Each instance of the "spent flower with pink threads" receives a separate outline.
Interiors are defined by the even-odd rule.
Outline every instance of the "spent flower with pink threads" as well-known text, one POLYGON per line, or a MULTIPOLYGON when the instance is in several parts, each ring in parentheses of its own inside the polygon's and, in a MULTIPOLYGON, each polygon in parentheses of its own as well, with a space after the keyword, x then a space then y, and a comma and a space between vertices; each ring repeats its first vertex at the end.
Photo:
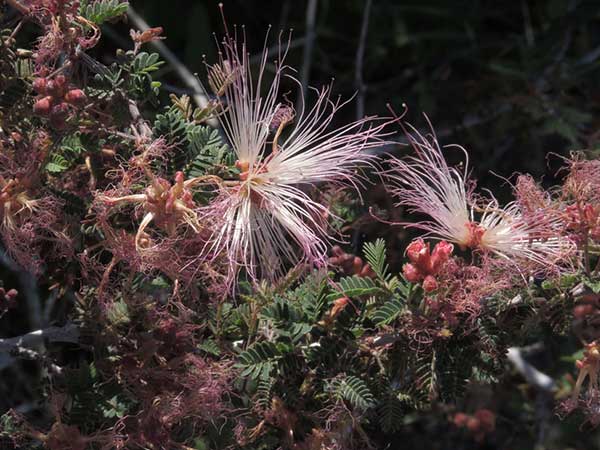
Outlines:
POLYGON ((450 167, 445 159, 435 134, 424 136, 412 127, 408 125, 407 137, 416 154, 403 159, 391 158, 391 169, 385 173, 390 193, 398 199, 397 205, 405 207, 411 212, 427 215, 430 219, 402 225, 427 231, 427 235, 456 244, 463 250, 468 248, 477 251, 485 256, 493 256, 496 262, 516 267, 519 271, 546 272, 556 271, 562 264, 568 264, 575 250, 573 243, 562 234, 564 220, 552 208, 540 205, 532 211, 525 211, 517 200, 501 207, 496 199, 477 196, 473 193, 474 182, 468 178, 468 154, 461 146, 452 146, 464 152, 466 158, 463 168, 450 167))
POLYGON ((310 263, 320 265, 326 264, 328 232, 326 219, 329 215, 328 209, 307 195, 306 188, 321 183, 348 183, 356 187, 361 183, 355 169, 371 164, 372 157, 364 151, 383 144, 385 123, 371 116, 329 131, 337 111, 347 103, 331 99, 331 85, 315 91, 317 97, 314 105, 308 106, 302 92, 299 113, 279 98, 283 78, 300 84, 292 75, 292 70, 284 64, 286 49, 284 45, 274 66, 274 77, 263 94, 266 83, 267 49, 263 51, 257 78, 253 79, 245 40, 241 43, 227 33, 222 43, 219 62, 209 68, 209 83, 216 94, 224 98, 225 109, 219 117, 220 124, 237 157, 236 165, 240 171, 238 183, 221 184, 218 195, 202 212, 205 222, 214 224, 214 232, 206 253, 226 254, 230 261, 229 279, 233 280, 243 267, 251 279, 261 277, 274 279, 282 275, 286 264, 310 263))

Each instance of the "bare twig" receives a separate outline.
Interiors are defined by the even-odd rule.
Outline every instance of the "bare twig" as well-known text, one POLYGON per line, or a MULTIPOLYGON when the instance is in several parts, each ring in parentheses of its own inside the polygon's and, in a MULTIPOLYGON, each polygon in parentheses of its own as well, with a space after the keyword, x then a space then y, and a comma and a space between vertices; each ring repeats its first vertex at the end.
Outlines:
MULTIPOLYGON (((146 139, 151 139, 152 135, 152 131, 147 122, 143 118, 135 101, 129 99, 128 104, 129 111, 134 123, 137 126, 140 136, 146 139)), ((134 131, 135 134, 135 128, 134 131)))
POLYGON ((15 357, 29 360, 38 361, 43 364, 48 368, 49 372, 56 375, 60 375, 63 371, 62 368, 51 361, 43 354, 34 350, 22 347, 17 347, 10 353, 15 357))
POLYGON ((16 10, 20 12, 21 14, 26 15, 30 12, 29 8, 21 4, 19 1, 15 0, 6 0, 7 4, 8 4, 16 10))
POLYGON ((42 345, 45 341, 52 342, 75 343, 79 342, 80 331, 78 326, 72 323, 70 323, 62 327, 51 327, 34 331, 21 336, 4 339, 0 339, 0 352, 9 352, 14 351, 20 348, 28 348, 42 345))
MULTIPOLYGON (((154 41, 149 42, 173 68, 187 87, 193 91, 193 98, 199 108, 206 108, 209 104, 209 100, 199 80, 179 59, 162 41, 154 41)), ((146 21, 140 16, 130 4, 127 13, 129 18, 138 29, 142 31, 146 31, 150 28, 146 21)), ((209 121, 211 125, 216 126, 216 121, 209 121)))
MULTIPOLYGON (((438 139, 450 136, 459 131, 464 130, 490 122, 499 116, 512 110, 511 105, 506 104, 497 108, 488 114, 476 115, 472 115, 465 117, 461 124, 453 127, 442 128, 436 131, 435 134, 438 139)), ((396 141, 396 143, 386 144, 379 147, 367 150, 368 153, 378 155, 389 153, 393 153, 400 148, 397 144, 409 144, 408 138, 404 137, 399 137, 396 141)), ((418 129, 418 132, 425 136, 431 133, 431 129, 418 129)))
POLYGON ((528 383, 542 391, 546 391, 548 392, 552 391, 556 388, 556 384, 552 378, 538 370, 529 363, 523 358, 521 349, 517 347, 512 347, 508 349, 507 357, 521 375, 526 379, 528 383))
POLYGON ((356 111, 357 120, 361 119, 364 115, 365 104, 365 97, 366 85, 364 84, 363 75, 364 55, 366 46, 366 42, 368 31, 370 13, 372 2, 372 0, 367 0, 364 7, 362 23, 358 47, 357 48, 355 70, 355 89, 357 90, 356 111))
MULTIPOLYGON (((286 48, 290 50, 301 46, 306 43, 306 37, 299 38, 293 39, 286 44, 286 48)), ((267 58, 271 58, 278 55, 281 50, 280 44, 279 43, 267 49, 267 58)), ((250 64, 260 64, 264 56, 262 52, 250 58, 250 64)))
POLYGON ((308 86, 315 38, 316 36, 315 29, 317 6, 317 0, 309 0, 306 15, 306 38, 304 47, 302 71, 301 72, 301 78, 302 92, 305 92, 308 86))

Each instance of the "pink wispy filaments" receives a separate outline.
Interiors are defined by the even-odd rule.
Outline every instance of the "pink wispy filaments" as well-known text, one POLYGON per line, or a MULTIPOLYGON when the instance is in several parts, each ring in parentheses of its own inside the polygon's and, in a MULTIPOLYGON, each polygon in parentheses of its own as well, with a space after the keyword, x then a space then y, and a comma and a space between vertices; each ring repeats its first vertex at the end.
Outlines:
POLYGON ((209 82, 214 92, 224 99, 225 110, 219 117, 220 124, 237 157, 236 166, 240 169, 239 182, 221 186, 219 194, 204 210, 206 218, 218 224, 210 248, 210 253, 219 254, 225 251, 230 261, 229 278, 233 280, 242 266, 251 278, 263 277, 271 280, 281 276, 286 263, 298 264, 305 262, 323 265, 326 261, 327 219, 329 213, 326 207, 307 196, 306 188, 322 182, 335 183, 348 182, 357 187, 356 168, 370 164, 372 157, 363 151, 382 144, 384 122, 375 124, 375 118, 369 117, 348 124, 332 131, 327 131, 335 114, 346 102, 330 99, 331 85, 316 91, 317 99, 311 107, 306 106, 303 94, 300 110, 297 116, 293 108, 280 100, 280 85, 284 76, 300 85, 284 62, 288 47, 280 43, 278 59, 271 68, 274 73, 270 84, 265 80, 268 54, 265 44, 256 80, 252 76, 245 38, 241 43, 227 33, 220 47, 219 62, 209 68, 209 82), (261 92, 268 83, 266 94, 261 92))
POLYGON ((391 168, 386 174, 391 192, 398 200, 398 206, 407 207, 410 212, 419 213, 429 216, 428 220, 403 225, 424 230, 428 235, 454 243, 463 249, 470 248, 487 255, 493 255, 502 261, 536 271, 551 271, 557 269, 561 263, 565 263, 574 250, 572 243, 560 234, 564 224, 561 217, 549 208, 524 213, 518 202, 512 202, 501 208, 495 198, 476 197, 473 193, 474 182, 468 178, 468 155, 465 149, 459 146, 446 146, 459 148, 465 155, 464 168, 449 167, 434 133, 426 137, 408 124, 407 137, 416 154, 403 159, 391 158, 391 168))

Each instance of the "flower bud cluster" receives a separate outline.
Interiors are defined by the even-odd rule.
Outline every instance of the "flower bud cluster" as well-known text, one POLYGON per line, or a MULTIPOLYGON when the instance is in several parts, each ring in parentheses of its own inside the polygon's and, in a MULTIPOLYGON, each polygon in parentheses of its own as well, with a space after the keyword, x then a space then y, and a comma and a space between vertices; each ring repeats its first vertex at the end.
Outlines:
POLYGON ((338 268, 344 275, 374 278, 377 276, 369 264, 364 262, 360 257, 344 252, 340 246, 337 245, 332 247, 332 252, 333 256, 328 260, 330 265, 338 268))
POLYGON ((1 315, 8 310, 13 308, 17 306, 16 299, 18 295, 18 291, 14 289, 11 289, 7 291, 2 287, 0 287, 0 315, 1 315))
POLYGON ((438 289, 438 284, 435 276, 442 268, 451 256, 454 249, 453 245, 445 241, 438 242, 431 253, 430 249, 430 245, 420 238, 411 242, 406 249, 406 253, 410 262, 403 266, 403 274, 407 281, 414 283, 422 282, 423 288, 427 293, 438 289))
POLYGON ((482 442, 486 435, 495 431, 496 415, 488 409, 483 408, 477 410, 471 416, 462 412, 458 412, 453 416, 452 421, 454 425, 460 428, 466 428, 471 433, 472 433, 476 441, 482 442))
POLYGON ((33 107, 35 114, 49 118, 51 126, 59 130, 64 128, 72 107, 77 108, 82 108, 87 103, 87 98, 84 92, 80 89, 73 88, 69 87, 65 76, 60 74, 52 79, 41 77, 35 79, 33 83, 33 88, 39 95, 33 107))
POLYGON ((600 294, 596 294, 592 292, 587 292, 582 295, 577 297, 577 303, 573 309, 573 314, 576 319, 588 319, 594 316, 600 316, 600 294))

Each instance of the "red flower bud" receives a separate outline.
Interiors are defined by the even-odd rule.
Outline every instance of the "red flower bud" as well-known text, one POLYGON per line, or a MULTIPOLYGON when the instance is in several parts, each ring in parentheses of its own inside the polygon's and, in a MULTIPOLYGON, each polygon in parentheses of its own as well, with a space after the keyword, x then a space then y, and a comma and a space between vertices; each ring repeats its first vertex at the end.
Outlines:
POLYGON ((356 275, 359 274, 362 269, 363 265, 363 262, 361 258, 357 256, 356 255, 353 259, 352 268, 352 274, 356 275))
POLYGON ((573 312, 574 316, 579 319, 582 319, 589 315, 593 313, 595 309, 593 305, 589 304, 581 304, 574 307, 573 312))
POLYGON ((466 424, 468 420, 469 416, 464 413, 460 412, 459 412, 454 415, 453 422, 457 427, 464 427, 466 424))
POLYGON ((46 78, 35 78, 33 82, 32 86, 35 91, 39 94, 44 95, 47 93, 47 82, 46 78))
POLYGON ((489 432, 494 431, 495 427, 496 420, 496 416, 493 412, 488 409, 483 408, 478 410, 473 415, 480 421, 481 427, 484 431, 489 432))
POLYGON ((424 256, 429 257, 429 245, 424 242, 423 239, 420 238, 413 241, 408 245, 406 249, 406 253, 410 261, 416 264, 423 260, 424 256))
POLYGON ((431 292, 437 289, 438 288, 438 284, 436 279, 431 275, 427 275, 423 281, 422 285, 425 292, 431 292))
POLYGON ((331 251, 334 256, 339 257, 343 255, 344 253, 343 249, 338 245, 336 245, 332 247, 331 251))
POLYGON ((33 107, 34 113, 37 115, 43 116, 47 116, 50 112, 52 105, 52 97, 48 96, 43 98, 36 101, 33 107))
POLYGON ((437 243, 432 253, 431 260, 431 268, 433 273, 437 273, 437 272, 447 261, 450 257, 454 249, 453 245, 445 241, 440 241, 442 242, 437 243))
POLYGON ((330 257, 328 261, 329 265, 334 266, 336 266, 340 264, 340 261, 338 257, 330 257))
POLYGON ((55 79, 46 81, 46 92, 53 97, 60 98, 65 95, 65 84, 63 81, 65 75, 58 75, 55 79))
POLYGON ((412 264, 405 264, 403 267, 403 274, 407 281, 414 283, 420 281, 423 277, 422 273, 412 264))
POLYGON ((348 273, 352 273, 354 260, 354 256, 350 254, 346 253, 344 253, 340 258, 340 265, 341 265, 344 272, 348 273))
POLYGON ((248 162, 244 162, 237 160, 235 163, 235 167, 237 168, 243 173, 248 171, 250 166, 248 162))
POLYGON ((479 430, 480 426, 480 420, 475 417, 472 416, 467 419, 466 426, 469 430, 473 432, 479 430))
POLYGON ((365 264, 367 265, 364 265, 359 275, 361 277, 376 278, 376 274, 373 270, 369 264, 365 264))
POLYGON ((78 89, 73 89, 68 91, 64 98, 66 102, 78 107, 82 107, 86 103, 87 99, 86 94, 82 90, 78 89))

